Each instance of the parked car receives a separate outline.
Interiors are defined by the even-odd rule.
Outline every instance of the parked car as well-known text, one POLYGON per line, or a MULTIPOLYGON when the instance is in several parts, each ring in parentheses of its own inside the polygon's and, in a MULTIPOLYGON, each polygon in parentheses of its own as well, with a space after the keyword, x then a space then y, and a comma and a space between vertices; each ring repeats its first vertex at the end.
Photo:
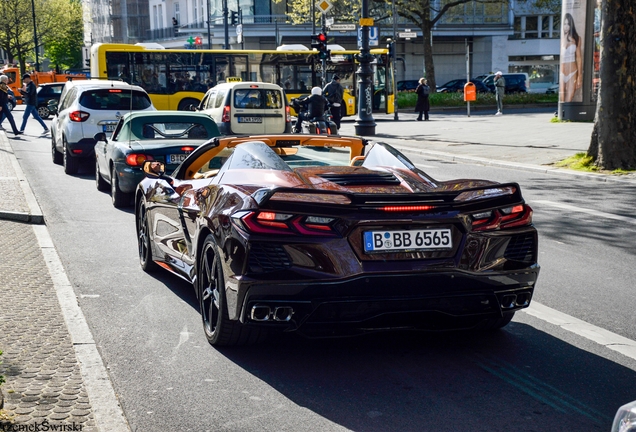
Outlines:
POLYGON ((196 110, 210 116, 217 124, 222 134, 229 135, 236 134, 291 133, 291 119, 290 110, 283 90, 279 85, 260 82, 231 82, 219 84, 208 90, 201 102, 196 110))
POLYGON ((55 111, 51 124, 51 143, 52 159, 55 164, 63 164, 66 174, 76 174, 81 160, 87 160, 93 162, 96 141, 94 137, 99 132, 111 133, 121 118, 126 112, 139 110, 155 110, 148 95, 141 87, 131 85, 121 81, 101 80, 83 80, 66 82, 61 95, 59 105, 54 104, 48 105, 55 111))
POLYGON ((546 94, 555 94, 559 92, 559 85, 558 83, 551 86, 546 89, 546 94))
MULTIPOLYGON (((526 93, 530 85, 528 75, 525 73, 504 73, 503 77, 505 80, 505 93, 526 93)), ((495 91, 494 80, 494 74, 491 74, 482 81, 488 87, 489 91, 493 92, 495 91)))
MULTIPOLYGON (((467 83, 467 79, 456 79, 452 80, 437 88, 437 93, 448 93, 459 92, 463 93, 465 84, 467 83)), ((489 92, 488 88, 480 81, 475 79, 471 79, 471 83, 475 84, 476 89, 478 93, 485 93, 489 92)))
POLYGON ((39 85, 37 89, 37 108, 39 116, 43 119, 47 119, 50 117, 51 113, 48 107, 51 100, 59 101, 63 89, 65 85, 65 82, 56 82, 52 83, 44 83, 39 85))
POLYGON ((114 207, 123 207, 131 204, 133 194, 139 181, 144 177, 142 167, 145 160, 163 162, 167 171, 172 172, 195 149, 207 140, 220 135, 217 125, 208 115, 184 111, 138 111, 124 114, 110 139, 103 131, 95 135, 96 168, 95 172, 97 189, 103 191, 110 190, 114 207))
POLYGON ((401 81, 397 81, 397 90, 400 91, 414 91, 417 87, 419 85, 419 81, 417 80, 405 80, 401 81))
POLYGON ((495 329, 507 325, 517 311, 530 305, 539 271, 536 228, 532 225, 532 210, 525 202, 518 184, 469 179, 437 181, 413 165, 406 156, 388 144, 367 142, 364 138, 315 135, 266 135, 215 138, 195 149, 170 176, 162 164, 145 162, 146 178, 139 183, 134 203, 140 265, 147 272, 164 268, 193 283, 198 300, 205 334, 211 345, 236 345, 258 341, 269 329, 315 336, 362 333, 391 329, 418 329, 437 330, 479 328, 495 329), (332 148, 345 149, 326 160, 323 152, 332 148))

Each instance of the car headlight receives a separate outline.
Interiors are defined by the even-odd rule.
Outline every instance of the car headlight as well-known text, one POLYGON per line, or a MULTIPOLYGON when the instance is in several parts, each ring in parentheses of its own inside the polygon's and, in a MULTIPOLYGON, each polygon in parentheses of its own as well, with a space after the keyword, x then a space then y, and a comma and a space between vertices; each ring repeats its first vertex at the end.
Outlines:
POLYGON ((636 400, 619 408, 615 416, 612 426, 611 432, 636 432, 636 400))

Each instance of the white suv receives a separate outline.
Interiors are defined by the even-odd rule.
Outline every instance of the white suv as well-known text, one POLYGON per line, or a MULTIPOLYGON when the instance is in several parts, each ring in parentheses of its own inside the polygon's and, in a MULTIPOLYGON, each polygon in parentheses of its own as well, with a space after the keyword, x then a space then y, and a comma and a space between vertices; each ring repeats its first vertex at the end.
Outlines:
POLYGON ((217 124, 221 133, 225 135, 242 134, 250 135, 257 134, 278 134, 291 132, 291 118, 288 104, 283 89, 275 84, 260 82, 231 82, 219 84, 208 90, 200 104, 196 110, 209 115, 217 124))
POLYGON ((55 164, 63 164, 66 174, 76 174, 81 160, 89 160, 91 168, 94 164, 95 133, 103 132, 109 133, 113 131, 119 120, 126 112, 144 110, 155 110, 147 93, 141 87, 128 84, 122 81, 92 80, 83 80, 79 81, 70 81, 65 84, 62 94, 51 124, 52 154, 52 159, 55 164))

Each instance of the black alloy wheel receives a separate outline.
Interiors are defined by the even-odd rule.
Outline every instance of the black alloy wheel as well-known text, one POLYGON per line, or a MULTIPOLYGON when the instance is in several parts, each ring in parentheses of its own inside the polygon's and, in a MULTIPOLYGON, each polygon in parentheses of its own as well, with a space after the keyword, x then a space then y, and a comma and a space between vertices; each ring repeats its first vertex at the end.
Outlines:
POLYGON ((44 121, 50 117, 50 110, 45 106, 41 106, 37 108, 38 114, 44 121))
POLYGON ((225 279, 221 259, 216 248, 216 244, 212 235, 208 235, 204 243, 198 261, 197 276, 198 293, 203 326, 206 337, 209 343, 214 346, 229 346, 256 343, 261 335, 261 329, 244 326, 238 321, 233 321, 229 319, 225 295, 225 279))
POLYGON ((110 181, 111 189, 111 196, 112 202, 114 207, 119 208, 125 207, 130 205, 131 195, 122 191, 119 186, 118 175, 114 166, 111 169, 111 177, 110 181))
POLYGON ((151 247, 149 234, 150 232, 150 228, 146 209, 144 203, 140 200, 138 206, 138 210, 136 218, 136 222, 138 245, 138 249, 141 268, 146 272, 150 273, 156 271, 159 267, 152 259, 151 247))
POLYGON ((63 155, 59 152, 57 151, 55 143, 55 139, 52 135, 51 140, 51 150, 52 160, 54 164, 61 165, 63 162, 63 155))
POLYGON ((63 164, 65 173, 71 175, 77 173, 79 168, 79 159, 75 157, 71 156, 70 151, 68 148, 68 144, 65 137, 63 137, 63 164))
POLYGON ((99 163, 96 156, 95 161, 96 161, 95 168, 95 172, 96 186, 97 190, 104 192, 109 190, 109 186, 108 184, 103 178, 100 173, 99 168, 99 163))

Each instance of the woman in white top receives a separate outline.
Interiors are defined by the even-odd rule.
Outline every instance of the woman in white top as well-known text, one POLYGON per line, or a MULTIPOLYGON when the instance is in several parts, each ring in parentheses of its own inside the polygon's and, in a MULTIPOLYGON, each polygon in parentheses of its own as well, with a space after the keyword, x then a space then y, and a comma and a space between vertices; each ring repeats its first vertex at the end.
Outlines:
POLYGON ((581 88, 583 71, 582 66, 581 44, 582 40, 576 31, 573 18, 570 13, 566 13, 563 20, 562 51, 562 56, 560 76, 560 88, 561 100, 564 102, 572 102, 574 98, 575 92, 581 88))

